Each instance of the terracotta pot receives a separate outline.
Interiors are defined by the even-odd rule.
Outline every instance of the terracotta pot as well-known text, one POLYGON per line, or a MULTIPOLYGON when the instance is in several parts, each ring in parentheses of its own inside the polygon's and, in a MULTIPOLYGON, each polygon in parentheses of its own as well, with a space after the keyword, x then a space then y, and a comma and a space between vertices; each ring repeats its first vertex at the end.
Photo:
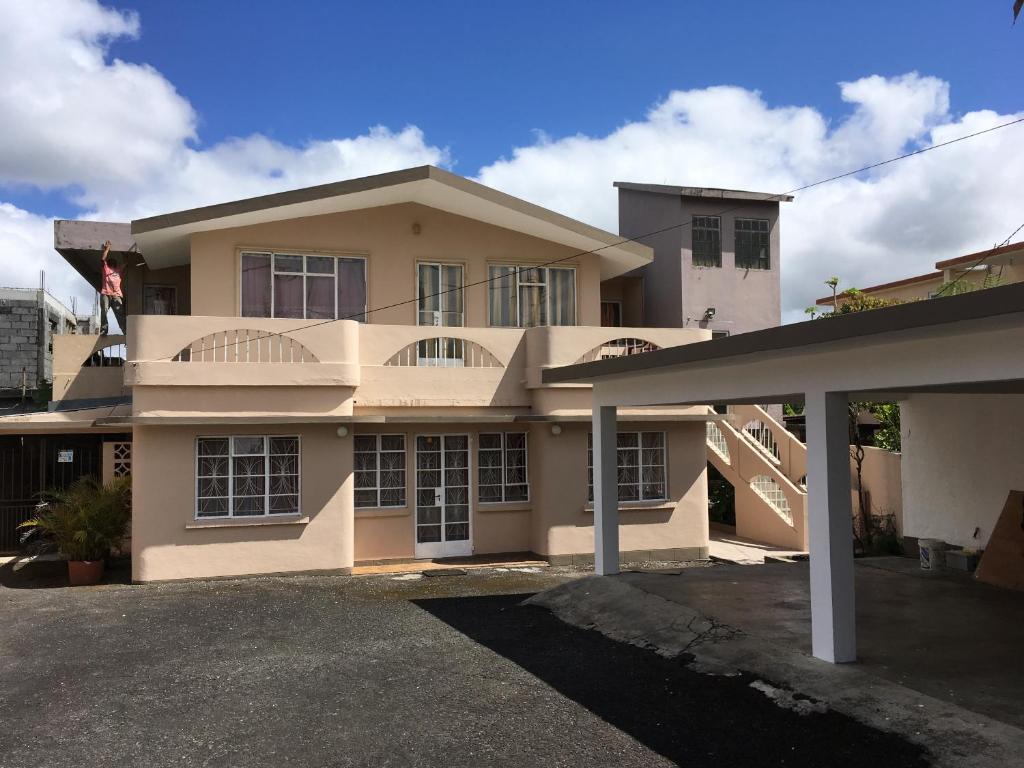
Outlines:
POLYGON ((104 572, 105 560, 97 560, 95 561, 68 561, 68 566, 69 582, 71 586, 80 586, 93 585, 99 583, 102 578, 104 572))

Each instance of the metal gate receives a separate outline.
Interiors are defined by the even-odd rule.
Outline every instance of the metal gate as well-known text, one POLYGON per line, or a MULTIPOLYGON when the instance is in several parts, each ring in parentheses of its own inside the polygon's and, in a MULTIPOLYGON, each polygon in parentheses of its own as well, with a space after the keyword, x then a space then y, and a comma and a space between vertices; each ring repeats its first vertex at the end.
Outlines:
POLYGON ((17 550, 21 532, 18 525, 32 516, 42 491, 53 488, 65 488, 81 477, 90 475, 99 478, 102 472, 102 435, 29 435, 0 437, 0 553, 17 550))

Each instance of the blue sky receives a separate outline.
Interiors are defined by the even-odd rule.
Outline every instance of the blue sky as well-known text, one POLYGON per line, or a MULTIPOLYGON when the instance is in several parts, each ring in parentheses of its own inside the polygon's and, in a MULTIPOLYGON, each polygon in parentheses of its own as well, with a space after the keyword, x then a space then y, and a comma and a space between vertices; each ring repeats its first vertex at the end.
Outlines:
MULTIPOLYGON (((229 0, 118 0, 0 0, 0 66, 12 87, 0 97, 0 249, 29 247, 50 270, 59 271, 46 236, 50 217, 129 218, 429 161, 606 228, 615 229, 613 179, 783 190, 1012 118, 1021 113, 1024 23, 1011 27, 1010 0, 901 0, 897 2, 465 2, 281 3, 229 0)), ((1024 220, 1023 130, 895 167, 803 196, 784 210, 784 297, 791 316, 819 291, 821 273, 841 273, 846 283, 864 285, 928 270, 935 260, 993 244, 1024 220), (970 211, 951 206, 957 194, 977 201, 970 211)), ((68 275, 67 291, 81 289, 68 275)))
POLYGON ((829 117, 844 112, 835 84, 871 74, 895 75, 914 70, 949 81, 961 112, 983 107, 1007 112, 1020 108, 1022 88, 1012 86, 1011 73, 1021 73, 1024 27, 1011 29, 1009 0, 960 1, 760 2, 466 2, 278 3, 261 1, 142 0, 117 6, 138 11, 143 27, 140 39, 113 44, 112 55, 156 67, 188 97, 201 115, 200 134, 205 143, 258 131, 288 143, 360 133, 371 125, 418 125, 432 141, 451 147, 458 171, 469 175, 515 146, 530 143, 537 129, 555 136, 607 133, 675 90, 731 83, 761 92, 769 103, 812 104, 829 117))

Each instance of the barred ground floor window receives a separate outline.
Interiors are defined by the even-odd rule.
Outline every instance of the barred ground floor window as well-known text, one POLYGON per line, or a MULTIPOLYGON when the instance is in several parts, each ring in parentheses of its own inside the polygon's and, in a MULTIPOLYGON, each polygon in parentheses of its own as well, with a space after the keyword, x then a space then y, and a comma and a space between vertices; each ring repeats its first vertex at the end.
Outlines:
POLYGON ((527 436, 525 432, 510 432, 506 433, 480 433, 478 445, 478 494, 480 502, 487 503, 518 501, 526 501, 529 497, 527 449, 527 436))
MULTIPOLYGON (((665 432, 659 431, 617 432, 617 480, 619 501, 651 501, 667 499, 666 442, 665 432)), ((593 502, 593 434, 588 432, 588 500, 593 502)))
POLYGON ((379 435, 355 435, 354 440, 355 504, 356 508, 373 508, 404 507, 406 503, 406 446, 404 434, 383 434, 379 435))
POLYGON ((196 518, 239 517, 298 514, 300 510, 300 441, 298 436, 244 435, 240 436, 209 436, 196 438, 196 518))

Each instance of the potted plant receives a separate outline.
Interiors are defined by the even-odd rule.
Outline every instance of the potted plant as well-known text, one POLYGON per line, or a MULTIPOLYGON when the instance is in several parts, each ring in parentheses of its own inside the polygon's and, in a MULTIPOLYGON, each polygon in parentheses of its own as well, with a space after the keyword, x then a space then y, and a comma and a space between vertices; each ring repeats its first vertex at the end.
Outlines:
POLYGON ((44 494, 45 503, 32 519, 22 523, 22 527, 31 529, 68 560, 69 583, 73 586, 96 584, 102 579, 106 559, 114 548, 122 544, 130 517, 130 479, 124 478, 116 479, 105 485, 90 476, 79 479, 67 488, 48 491, 44 494))

